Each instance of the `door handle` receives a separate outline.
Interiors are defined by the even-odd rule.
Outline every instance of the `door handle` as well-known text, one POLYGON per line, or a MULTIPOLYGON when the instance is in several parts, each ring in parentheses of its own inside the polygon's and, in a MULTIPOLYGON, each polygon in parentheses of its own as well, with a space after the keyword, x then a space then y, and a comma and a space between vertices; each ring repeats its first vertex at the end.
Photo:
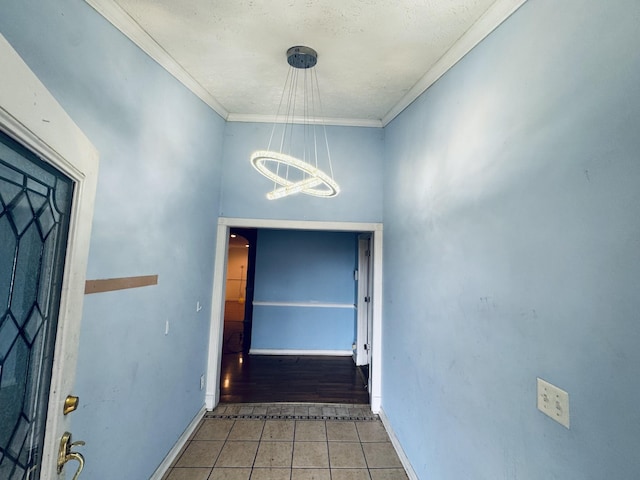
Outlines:
POLYGON ((79 464, 76 472, 72 478, 72 480, 77 480, 77 479, 84 467, 84 458, 81 453, 71 451, 72 447, 85 445, 84 441, 71 442, 71 432, 65 432, 61 438, 58 455, 57 468, 57 473, 60 474, 65 464, 71 460, 76 460, 79 464))

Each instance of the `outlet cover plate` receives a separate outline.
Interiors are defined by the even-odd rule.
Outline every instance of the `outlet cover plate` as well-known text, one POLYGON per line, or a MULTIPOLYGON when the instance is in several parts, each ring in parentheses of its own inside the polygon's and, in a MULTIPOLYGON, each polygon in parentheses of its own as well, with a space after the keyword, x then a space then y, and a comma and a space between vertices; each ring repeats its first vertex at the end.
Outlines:
POLYGON ((568 429, 570 428, 569 403, 569 396, 567 392, 538 377, 537 379, 537 408, 542 412, 564 426, 568 429))

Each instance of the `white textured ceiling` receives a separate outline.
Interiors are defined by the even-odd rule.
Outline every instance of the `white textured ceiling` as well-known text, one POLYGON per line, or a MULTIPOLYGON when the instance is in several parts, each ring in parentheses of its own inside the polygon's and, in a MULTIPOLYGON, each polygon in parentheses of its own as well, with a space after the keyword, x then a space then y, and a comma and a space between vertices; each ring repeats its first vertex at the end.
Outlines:
POLYGON ((337 124, 384 125, 390 120, 526 0, 213 0, 86 0, 142 48, 226 118, 230 120, 270 120, 277 111, 288 66, 285 53, 293 45, 308 45, 318 52, 317 74, 319 79, 324 115, 337 124))

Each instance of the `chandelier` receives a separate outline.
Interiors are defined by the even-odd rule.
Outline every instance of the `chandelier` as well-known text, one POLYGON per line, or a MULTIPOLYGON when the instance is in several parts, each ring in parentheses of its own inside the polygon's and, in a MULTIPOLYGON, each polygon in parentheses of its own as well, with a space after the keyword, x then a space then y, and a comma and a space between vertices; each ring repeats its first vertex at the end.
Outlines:
POLYGON ((267 149, 253 152, 250 157, 252 165, 263 175, 273 182, 273 189, 267 193, 267 198, 272 200, 299 193, 326 198, 337 196, 340 190, 334 179, 326 130, 323 119, 319 88, 315 67, 318 56, 316 51, 306 46, 293 46, 286 51, 289 68, 267 149))

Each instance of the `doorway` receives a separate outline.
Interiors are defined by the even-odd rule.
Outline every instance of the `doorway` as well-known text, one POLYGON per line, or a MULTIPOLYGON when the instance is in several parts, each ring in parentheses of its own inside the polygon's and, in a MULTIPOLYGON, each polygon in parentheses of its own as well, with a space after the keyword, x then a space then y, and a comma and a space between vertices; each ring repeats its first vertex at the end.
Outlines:
POLYGON ((220 383, 219 387, 222 397, 233 397, 236 389, 236 382, 231 380, 243 378, 243 366, 248 366, 245 362, 248 358, 251 341, 253 307, 253 296, 255 272, 255 262, 257 231, 252 229, 231 228, 229 232, 227 255, 227 265, 225 283, 225 296, 223 322, 223 336, 220 383))
POLYGON ((228 249, 223 340, 220 383, 220 403, 299 402, 359 404, 369 403, 365 379, 351 357, 355 325, 356 279, 353 273, 357 263, 357 233, 272 229, 249 230, 257 240, 251 244, 241 235, 245 230, 230 228, 228 249), (256 328, 243 329, 243 324, 251 327, 251 322, 244 322, 244 306, 255 308, 256 328), (246 282, 246 269, 251 269, 251 282, 246 282), (255 302, 246 290, 256 291, 255 302), (243 349, 243 338, 249 340, 252 334, 254 342, 248 341, 243 349), (252 255, 248 266, 250 245, 252 255))
MULTIPOLYGON (((367 224, 343 222, 308 222, 220 218, 218 225, 218 239, 216 249, 216 260, 214 272, 214 281, 212 317, 208 366, 206 403, 208 409, 212 409, 220 401, 221 395, 220 388, 224 322, 224 277, 227 268, 226 259, 229 237, 232 228, 252 228, 356 232, 370 232, 372 237, 372 270, 376 272, 373 278, 372 306, 373 316, 372 322, 371 373, 371 387, 368 392, 372 410, 379 411, 380 401, 380 364, 379 359, 380 349, 377 348, 380 336, 374 334, 380 327, 381 311, 380 302, 376 300, 381 292, 382 282, 381 262, 382 258, 382 224, 367 224)), ((345 358, 353 365, 351 357, 345 358)))
POLYGON ((251 229, 230 229, 227 253, 227 272, 225 282, 225 300, 223 321, 224 325, 223 355, 229 354, 248 353, 251 339, 253 285, 254 284, 256 231, 251 229))

